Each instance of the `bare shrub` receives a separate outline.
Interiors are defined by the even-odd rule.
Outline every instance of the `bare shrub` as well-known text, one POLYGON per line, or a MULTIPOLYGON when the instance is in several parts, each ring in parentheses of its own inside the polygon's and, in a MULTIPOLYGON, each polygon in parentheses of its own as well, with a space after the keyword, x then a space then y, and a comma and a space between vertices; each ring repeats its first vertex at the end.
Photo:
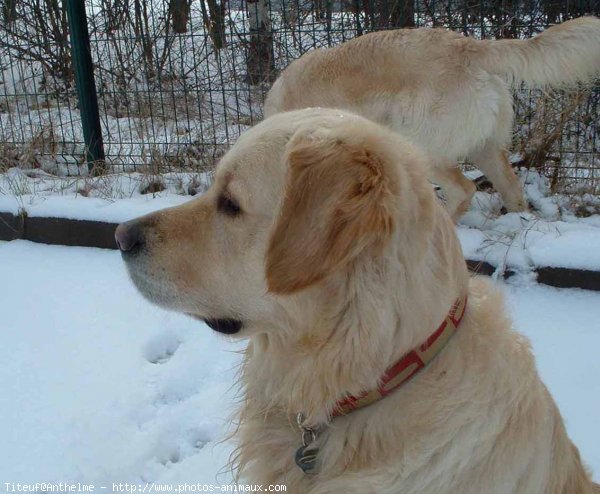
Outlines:
POLYGON ((517 165, 533 168, 550 179, 550 184, 552 192, 565 191, 570 188, 573 182, 577 182, 580 190, 596 186, 599 177, 595 175, 596 168, 595 163, 598 159, 597 139, 598 129, 596 120, 592 116, 598 106, 599 95, 590 88, 581 88, 573 91, 551 90, 522 93, 517 97, 517 131, 515 137, 515 147, 522 156, 517 165))
POLYGON ((18 4, 14 0, 10 0, 9 14, 10 22, 5 22, 0 38, 0 60, 20 60, 26 62, 34 62, 42 67, 41 87, 43 91, 61 90, 60 84, 70 85, 73 79, 72 66, 68 36, 68 21, 65 9, 59 0, 19 0, 18 4), (53 87, 52 83, 59 83, 59 87, 53 87))

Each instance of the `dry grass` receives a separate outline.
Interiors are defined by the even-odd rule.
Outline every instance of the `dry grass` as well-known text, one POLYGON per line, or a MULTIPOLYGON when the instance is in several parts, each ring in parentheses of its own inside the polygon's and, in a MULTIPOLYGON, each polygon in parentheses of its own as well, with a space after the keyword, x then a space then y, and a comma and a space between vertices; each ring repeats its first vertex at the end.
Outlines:
POLYGON ((574 91, 547 90, 534 97, 532 106, 530 101, 525 108, 517 106, 517 128, 529 128, 515 135, 516 144, 515 149, 519 151, 522 159, 516 165, 534 169, 550 179, 550 185, 552 193, 569 193, 575 184, 579 193, 585 190, 596 193, 600 187, 600 177, 595 175, 594 162, 600 159, 593 148, 594 135, 597 131, 594 120, 586 106, 594 94, 590 88, 580 88, 574 91))

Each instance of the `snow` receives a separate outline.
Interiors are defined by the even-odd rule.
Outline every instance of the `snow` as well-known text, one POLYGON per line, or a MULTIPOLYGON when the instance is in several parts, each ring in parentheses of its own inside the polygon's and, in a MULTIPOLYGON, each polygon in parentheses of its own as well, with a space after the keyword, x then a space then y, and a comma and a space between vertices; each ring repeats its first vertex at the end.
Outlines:
MULTIPOLYGON (((141 298, 129 281, 119 253, 107 250, 52 246, 17 241, 0 243, 0 298, 3 307, 0 346, 6 350, 0 376, 0 421, 2 482, 70 481, 108 485, 112 482, 227 483, 232 479, 225 466, 233 444, 225 439, 235 401, 235 376, 242 344, 226 340, 197 321, 156 308, 141 298)), ((597 440, 600 429, 600 380, 600 359, 596 358, 600 340, 600 293, 537 286, 527 275, 517 275, 504 285, 517 328, 531 337, 540 372, 562 410, 570 435, 579 447, 583 457, 600 481, 600 445, 597 440)))
POLYGON ((535 284, 518 277, 506 286, 508 306, 517 329, 526 334, 532 341, 539 371, 557 403, 565 421, 569 435, 580 451, 583 459, 592 469, 596 481, 600 480, 600 384, 600 360, 597 355, 600 342, 600 293, 577 289, 560 289, 535 284))
MULTIPOLYGON (((470 208, 459 224, 458 233, 467 259, 488 262, 502 271, 507 268, 513 271, 526 272, 538 267, 549 266, 600 271, 600 215, 594 214, 587 217, 580 217, 573 214, 572 198, 564 195, 554 195, 550 193, 547 179, 532 171, 522 169, 521 176, 527 198, 535 207, 533 212, 501 214, 502 202, 497 193, 477 192, 470 208)), ((18 213, 24 211, 31 217, 40 216, 111 222, 118 223, 164 208, 179 205, 204 192, 210 185, 212 178, 210 173, 167 173, 159 175, 139 173, 110 174, 102 177, 78 177, 56 178, 40 170, 25 171, 15 167, 0 175, 0 212, 18 213), (160 183, 164 190, 152 193, 142 193, 153 183, 160 183)), ((600 198, 590 194, 577 197, 585 204, 600 211, 600 198)), ((467 172, 468 178, 476 178, 480 172, 467 172)))
POLYGON ((12 168, 0 176, 0 211, 16 214, 23 212, 32 217, 51 217, 110 222, 119 223, 164 208, 179 205, 192 199, 195 195, 204 192, 211 183, 211 175, 207 173, 168 173, 159 175, 138 173, 127 173, 113 174, 97 177, 57 178, 49 175, 40 170, 26 172, 17 168, 12 168), (151 193, 143 193, 151 184, 159 184, 164 190, 151 193))
POLYGON ((160 192, 154 195, 142 195, 135 197, 117 200, 109 200, 97 198, 87 198, 75 195, 69 196, 31 196, 19 201, 0 195, 0 211, 15 214, 25 211, 29 217, 51 217, 119 223, 165 208, 180 205, 194 198, 193 197, 160 192))
MULTIPOLYGON (((538 267, 548 266, 592 270, 600 271, 600 216, 596 214, 586 217, 575 216, 572 211, 572 198, 564 195, 551 194, 547 179, 534 171, 522 169, 519 174, 524 186, 525 196, 535 209, 531 212, 501 214, 502 202, 497 193, 477 192, 468 211, 459 222, 458 233, 466 258, 473 260, 486 261, 497 267, 499 271, 506 269, 521 272, 527 272, 538 267)), ((596 195, 578 198, 593 207, 597 206, 600 200, 596 195)))
MULTIPOLYGON (((0 374, 0 418, 2 442, 0 461, 4 482, 64 481, 101 483, 192 478, 215 482, 217 471, 226 465, 231 445, 217 443, 225 435, 233 397, 232 385, 238 357, 234 352, 240 346, 226 341, 201 324, 179 315, 161 311, 142 299, 129 281, 118 253, 107 250, 45 246, 19 241, 0 243, 0 298, 3 308, 0 348, 10 349, 0 374)), ((220 475, 219 480, 229 481, 227 475, 220 475)))
POLYGON ((557 221, 548 222, 530 213, 512 213, 501 216, 489 223, 484 230, 464 227, 464 219, 458 232, 465 255, 469 259, 486 261, 495 266, 502 266, 513 270, 527 271, 537 267, 549 266, 593 270, 600 270, 600 229, 587 218, 579 219, 575 222, 557 221))

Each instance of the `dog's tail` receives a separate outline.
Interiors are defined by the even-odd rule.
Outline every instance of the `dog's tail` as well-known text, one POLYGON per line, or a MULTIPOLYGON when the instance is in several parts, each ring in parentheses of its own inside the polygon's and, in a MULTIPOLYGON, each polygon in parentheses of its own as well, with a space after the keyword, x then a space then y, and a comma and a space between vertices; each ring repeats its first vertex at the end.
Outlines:
POLYGON ((579 82, 590 82, 600 74, 600 17, 586 16, 551 27, 535 37, 525 40, 486 40, 478 42, 473 62, 490 73, 506 77, 515 85, 523 82, 534 87, 574 85, 579 82))

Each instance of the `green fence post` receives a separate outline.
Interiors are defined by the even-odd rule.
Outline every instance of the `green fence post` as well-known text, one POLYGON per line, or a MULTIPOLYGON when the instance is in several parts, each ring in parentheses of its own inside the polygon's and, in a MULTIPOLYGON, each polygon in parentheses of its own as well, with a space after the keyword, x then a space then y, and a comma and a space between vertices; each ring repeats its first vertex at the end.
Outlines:
POLYGON ((90 47, 90 43, 85 5, 85 0, 66 0, 66 4, 70 30, 70 39, 73 65, 86 150, 86 160, 90 172, 97 174, 102 172, 105 165, 104 161, 105 157, 100 122, 96 89, 90 47))

